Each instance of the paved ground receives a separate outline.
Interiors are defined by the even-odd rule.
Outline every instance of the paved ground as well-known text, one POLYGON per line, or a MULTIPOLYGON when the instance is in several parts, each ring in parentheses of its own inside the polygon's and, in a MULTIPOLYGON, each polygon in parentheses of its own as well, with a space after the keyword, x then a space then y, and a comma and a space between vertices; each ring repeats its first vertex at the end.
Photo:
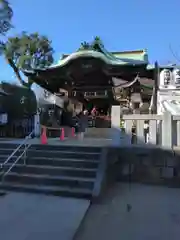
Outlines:
MULTIPOLYGON (((60 139, 58 138, 49 138, 48 140, 48 144, 51 145, 66 145, 83 146, 108 146, 112 144, 112 140, 110 139, 92 138, 86 138, 82 140, 76 139, 78 138, 70 139, 65 139, 64 141, 60 141, 60 139)), ((3 142, 3 140, 0 142, 8 143, 6 142, 11 143, 19 144, 21 143, 25 140, 23 139, 8 139, 7 141, 5 138, 3 142)), ((41 144, 40 139, 36 138, 28 140, 28 142, 31 144, 41 144)))
POLYGON ((89 206, 89 202, 85 200, 67 198, 53 197, 49 196, 28 194, 18 193, 11 193, 0 197, 0 239, 5 240, 68 240, 72 240, 73 236, 83 217, 89 206))
POLYGON ((130 192, 128 184, 121 184, 119 183, 109 191, 107 195, 102 202, 91 207, 79 232, 77 235, 76 240, 98 240, 102 239, 105 240, 120 240, 118 239, 127 240, 158 240, 162 239, 165 240, 180 240, 180 189, 170 189, 162 187, 157 187, 133 184, 130 192), (132 204, 132 210, 128 213, 126 210, 126 204, 128 203, 132 204))

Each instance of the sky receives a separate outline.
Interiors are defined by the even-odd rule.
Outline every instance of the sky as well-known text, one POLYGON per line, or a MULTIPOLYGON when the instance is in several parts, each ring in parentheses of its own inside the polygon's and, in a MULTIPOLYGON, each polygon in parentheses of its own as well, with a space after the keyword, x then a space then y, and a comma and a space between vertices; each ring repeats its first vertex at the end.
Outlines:
MULTIPOLYGON (((105 46, 108 51, 120 51, 142 49, 148 49, 149 59, 152 63, 157 60, 161 63, 177 62, 178 57, 180 60, 180 16, 179 12, 180 6, 180 0, 165 1, 159 0, 99 0, 84 1, 80 0, 73 1, 73 0, 9 0, 14 11, 13 23, 14 27, 7 35, 12 36, 22 31, 26 31, 30 33, 35 32, 45 35, 51 40, 55 53, 56 62, 60 58, 62 53, 72 53, 79 47, 81 42, 86 41, 92 41, 94 36, 100 36, 105 46)), ((1 67, 0 78, 7 81, 16 81, 13 72, 2 57, 0 57, 0 63, 1 67)))

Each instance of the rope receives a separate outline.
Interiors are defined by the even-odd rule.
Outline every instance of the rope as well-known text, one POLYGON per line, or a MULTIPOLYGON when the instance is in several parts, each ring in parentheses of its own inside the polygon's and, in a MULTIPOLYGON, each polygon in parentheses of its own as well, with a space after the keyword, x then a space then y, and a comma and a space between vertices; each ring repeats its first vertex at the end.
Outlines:
POLYGON ((41 128, 45 128, 49 130, 61 130, 63 128, 61 127, 57 128, 53 127, 51 127, 44 125, 40 125, 41 128))

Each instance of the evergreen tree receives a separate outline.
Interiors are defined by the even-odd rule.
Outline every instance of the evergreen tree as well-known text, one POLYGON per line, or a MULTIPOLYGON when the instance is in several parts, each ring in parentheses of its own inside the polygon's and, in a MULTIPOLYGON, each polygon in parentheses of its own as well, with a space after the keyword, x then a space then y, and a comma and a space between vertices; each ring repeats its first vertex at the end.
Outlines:
POLYGON ((7 94, 8 92, 8 96, 3 96, 1 97, 2 105, 3 109, 8 113, 8 117, 11 119, 18 119, 31 116, 36 113, 37 106, 36 97, 34 93, 31 89, 20 86, 6 82, 2 82, 1 85, 1 87, 7 94))
POLYGON ((21 73, 25 70, 31 70, 37 68, 43 68, 49 66, 53 63, 53 49, 51 45, 51 41, 45 36, 42 36, 37 33, 28 34, 25 32, 20 33, 22 34, 12 37, 8 38, 8 41, 4 44, 2 44, 2 50, 5 57, 9 65, 11 66, 15 73, 17 78, 23 86, 30 87, 33 83, 30 79, 28 83, 27 82, 23 80, 22 75, 21 73))
POLYGON ((0 0, 0 33, 1 35, 5 35, 12 26, 11 22, 13 14, 13 11, 8 1, 6 0, 0 0))

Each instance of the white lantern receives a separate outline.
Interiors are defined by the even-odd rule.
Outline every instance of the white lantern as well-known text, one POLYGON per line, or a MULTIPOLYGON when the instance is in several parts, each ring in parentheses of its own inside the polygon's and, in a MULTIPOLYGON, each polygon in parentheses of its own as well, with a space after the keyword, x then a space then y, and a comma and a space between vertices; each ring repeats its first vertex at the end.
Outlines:
POLYGON ((173 80, 175 85, 180 85, 180 69, 174 69, 173 72, 173 80))
POLYGON ((160 86, 166 86, 170 85, 172 78, 172 74, 170 70, 166 69, 165 69, 161 71, 160 74, 160 86))

